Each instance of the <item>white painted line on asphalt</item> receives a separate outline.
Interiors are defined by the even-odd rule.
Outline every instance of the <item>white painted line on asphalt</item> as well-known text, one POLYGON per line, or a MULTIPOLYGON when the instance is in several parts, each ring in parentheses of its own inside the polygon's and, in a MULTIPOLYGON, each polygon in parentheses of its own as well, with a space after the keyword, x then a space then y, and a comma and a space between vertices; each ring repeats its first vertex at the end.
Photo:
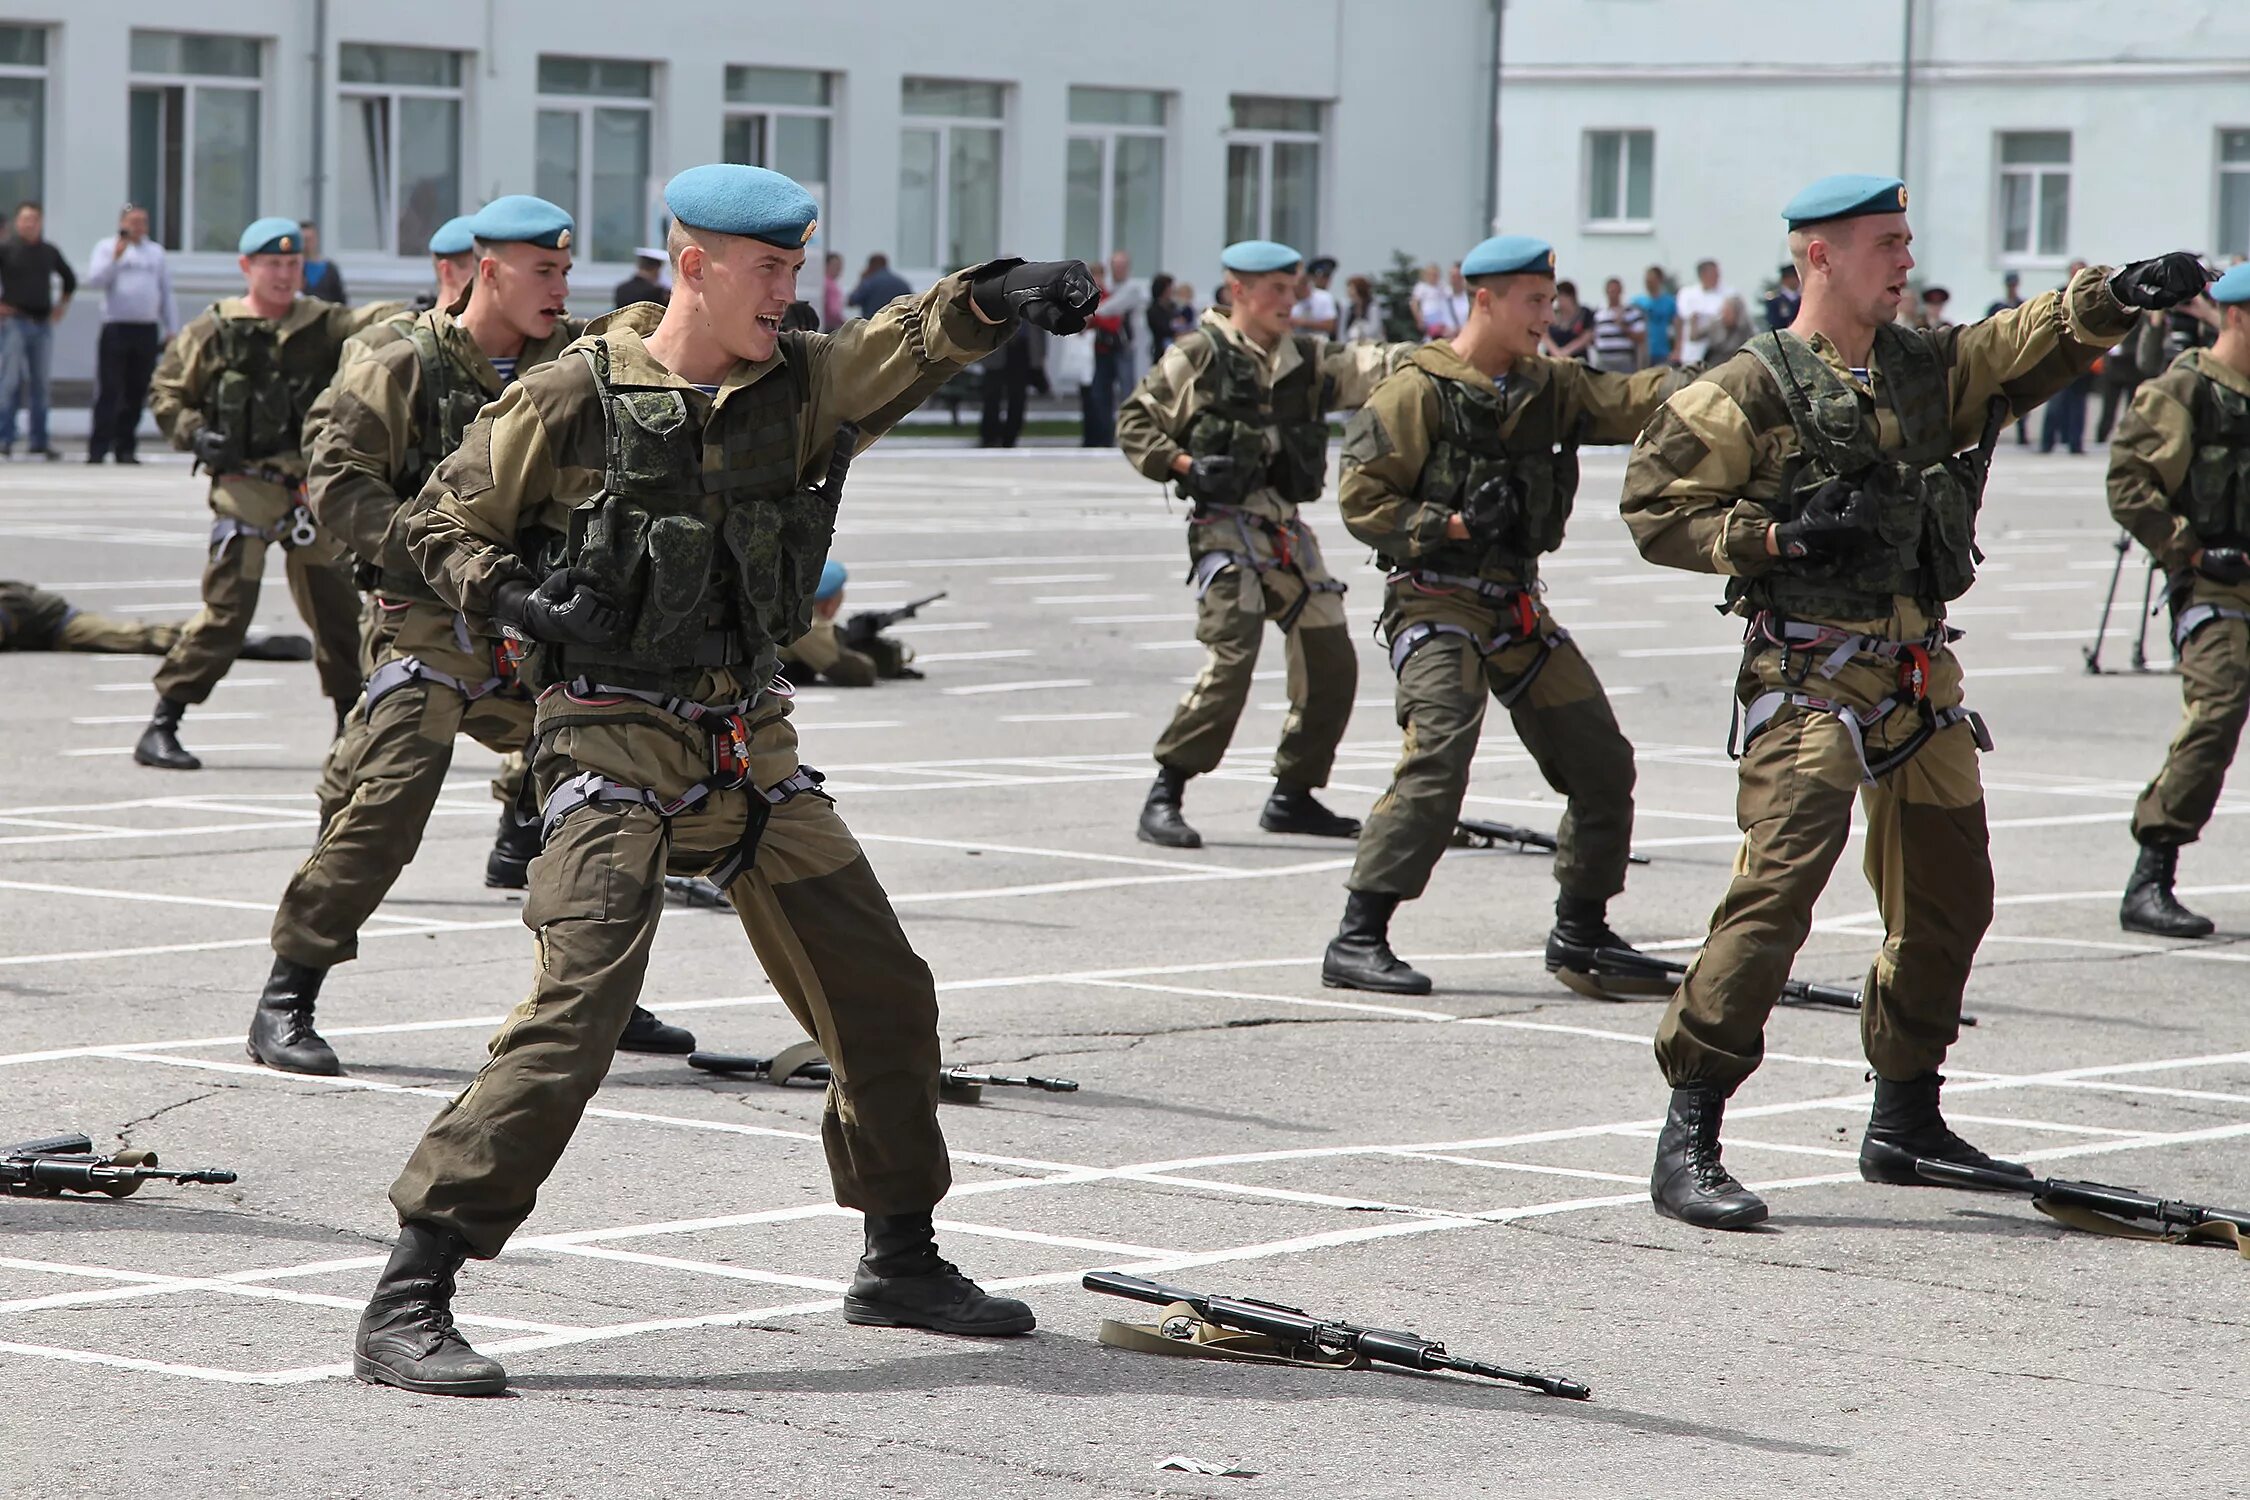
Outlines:
POLYGON ((549 1253, 582 1257, 690 1272, 695 1274, 839 1294, 847 1289, 848 1283, 783 1273, 764 1271, 715 1263, 587 1244, 563 1244, 550 1242, 540 1247, 549 1253))
POLYGON ((1166 612, 1081 616, 1073 617, 1071 623, 1084 625, 1097 624, 1192 623, 1196 617, 1192 612, 1166 612))
POLYGON ((1120 980, 1078 980, 1079 985, 1166 994, 1194 998, 1219 998, 1362 1012, 1408 1020, 1433 1021, 1453 1021, 1461 1018, 1450 1013, 1377 1003, 1308 998, 1283 994, 1199 988, 1120 980))
POLYGON ((826 721, 815 718, 805 720, 800 727, 810 736, 816 732, 894 728, 904 727, 907 721, 889 720, 867 721, 826 721))
POLYGON ((1059 574, 1045 574, 998 576, 985 580, 988 584, 996 586, 1023 586, 1074 583, 1105 582, 1112 581, 1115 575, 1108 573, 1063 573, 1059 574))
POLYGON ((962 696, 1029 691, 1069 689, 1092 686, 1092 679, 1049 679, 964 685, 940 689, 941 694, 948 696, 962 696))
POLYGON ((1186 641, 1162 641, 1133 643, 1133 649, 1143 651, 1180 650, 1203 650, 1202 643, 1194 640, 1186 641))
POLYGON ((1122 711, 1107 712, 1011 715, 1000 716, 999 723, 1048 723, 1122 720, 1134 718, 1134 714, 1122 711))
POLYGON ((990 622, 928 622, 916 620, 904 622, 891 626, 888 633, 896 635, 989 630, 992 626, 990 622))
POLYGON ((1977 666, 1965 668, 1964 677, 1969 681, 2003 677, 2042 676, 2059 674, 2063 669, 2057 665, 2034 665, 2030 666, 2007 666, 1999 667, 1977 666))
MULTIPOLYGON (((279 679, 229 676, 216 684, 215 690, 235 690, 266 687, 279 685, 279 679)), ((139 682, 98 684, 92 686, 92 691, 109 692, 149 691, 147 684, 139 682)))
POLYGON ((1026 846, 971 840, 956 840, 888 834, 857 834, 861 843, 884 843, 965 851, 1016 854, 1065 860, 1121 864, 1208 874, 1215 872, 1230 872, 1248 875, 1264 873, 1259 867, 1221 864, 1205 861, 1121 855, 1102 852, 1061 849, 1041 846, 1026 846))
POLYGON ((1448 1164, 1580 1179, 1638 1184, 1645 1180, 1640 1176, 1575 1168, 1525 1163, 1441 1153, 1402 1151, 1380 1153, 1403 1159, 1422 1160, 1448 1164))
POLYGON ((915 659, 917 663, 927 664, 1025 658, 1035 654, 1031 648, 1007 648, 981 651, 946 653, 917 653, 915 659))
MULTIPOLYGON (((271 913, 275 909, 272 902, 234 900, 165 893, 143 892, 0 879, 0 888, 35 893, 153 904, 169 904, 271 913)), ((420 928, 426 919, 386 915, 378 912, 369 919, 413 924, 420 928)))
MULTIPOLYGON (((199 740, 195 748, 200 753, 258 751, 276 751, 286 749, 284 744, 272 742, 207 743, 199 740)), ((128 756, 134 753, 134 746, 109 746, 73 749, 61 751, 61 755, 68 758, 81 758, 111 756, 128 756)))
POLYGON ((952 1219, 933 1220, 933 1227, 941 1231, 1062 1248, 1081 1249, 1132 1256, 1138 1258, 1160 1258, 1187 1253, 1179 1250, 1072 1237, 985 1225, 952 1219))
POLYGON ((1129 593, 1058 595, 1035 596, 1030 602, 1040 606, 1137 603, 1151 600, 1157 596, 1149 592, 1129 593))
MULTIPOLYGON (((148 723, 148 714, 132 714, 128 715, 87 716, 72 717, 68 722, 80 726, 139 725, 148 723)), ((222 721, 251 721, 272 718, 271 713, 263 711, 240 711, 236 712, 198 712, 195 717, 198 724, 222 721)))
MULTIPOLYGON (((1742 645, 1738 642, 1721 645, 1623 649, 1614 654, 1624 658, 1659 658, 1739 655, 1743 649, 1742 645)), ((1574 631, 1581 627, 1573 626, 1574 631)))

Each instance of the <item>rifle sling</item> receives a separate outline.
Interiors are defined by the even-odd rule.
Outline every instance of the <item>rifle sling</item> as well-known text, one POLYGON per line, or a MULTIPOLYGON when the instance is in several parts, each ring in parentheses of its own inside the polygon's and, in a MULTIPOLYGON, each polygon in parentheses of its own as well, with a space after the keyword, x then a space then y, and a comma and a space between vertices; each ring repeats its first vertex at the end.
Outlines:
POLYGON ((1163 1307, 1157 1324, 1138 1324, 1104 1318, 1097 1333, 1101 1345, 1133 1352, 1336 1370, 1368 1368, 1368 1361, 1358 1355, 1310 1350, 1263 1335, 1239 1331, 1203 1321, 1190 1305, 1175 1302, 1163 1307), (1189 1338, 1167 1337, 1162 1327, 1184 1321, 1191 1331, 1189 1338))
POLYGON ((2038 1210, 2066 1226, 2088 1232, 2141 1241, 2171 1244, 2217 1244, 2231 1246, 2245 1259, 2250 1259, 2250 1236, 2230 1222, 2216 1221, 2185 1228, 2159 1229, 2080 1206, 2058 1204, 2046 1199, 2034 1199, 2033 1204, 2038 1210))

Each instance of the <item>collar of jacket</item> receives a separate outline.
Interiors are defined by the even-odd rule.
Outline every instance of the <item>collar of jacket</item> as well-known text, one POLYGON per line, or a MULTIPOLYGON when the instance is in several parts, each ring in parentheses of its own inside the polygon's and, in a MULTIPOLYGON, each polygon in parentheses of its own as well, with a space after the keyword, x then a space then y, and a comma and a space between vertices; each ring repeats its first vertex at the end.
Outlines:
MULTIPOLYGON (((612 385, 623 388, 666 388, 679 390, 698 400, 704 393, 653 357, 644 340, 657 329, 667 310, 653 303, 635 303, 606 315, 586 325, 580 338, 569 347, 575 349, 598 338, 608 345, 612 385)), ((715 401, 722 404, 734 389, 750 385, 783 366, 783 343, 769 359, 756 363, 738 360, 720 384, 715 401)))
POLYGON ((1209 307, 1201 315, 1200 324, 1212 337, 1225 340, 1233 347, 1249 356, 1264 383, 1271 387, 1301 363, 1294 334, 1286 332, 1271 351, 1263 348, 1236 327, 1227 313, 1216 307, 1209 307))
POLYGON ((256 312, 244 297, 223 298, 218 304, 218 312, 224 318, 258 321, 272 321, 283 340, 309 326, 324 321, 335 306, 318 299, 300 295, 294 299, 289 312, 280 320, 266 320, 256 312))

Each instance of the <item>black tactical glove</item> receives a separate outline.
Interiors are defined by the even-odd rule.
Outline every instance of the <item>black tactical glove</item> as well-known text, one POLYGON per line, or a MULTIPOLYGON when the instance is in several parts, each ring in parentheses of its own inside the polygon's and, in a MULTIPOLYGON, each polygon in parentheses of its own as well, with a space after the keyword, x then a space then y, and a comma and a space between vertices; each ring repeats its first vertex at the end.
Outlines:
POLYGON ((206 425, 193 436, 191 448, 195 461, 206 471, 214 475, 227 472, 239 461, 233 450, 231 438, 224 430, 206 425))
POLYGON ((1852 481, 1836 477, 1820 487, 1807 502, 1796 519, 1778 525, 1774 538, 1780 556, 1791 558, 1834 555, 1850 549, 1875 532, 1877 523, 1877 499, 1852 481))
POLYGON ((536 589, 520 580, 504 581, 495 591, 493 615, 502 624, 515 626, 523 635, 535 641, 585 646, 616 645, 624 636, 624 622, 618 607, 605 595, 573 577, 569 569, 555 569, 536 589))
POLYGON ((2194 569, 2205 577, 2214 581, 2227 584, 2238 584, 2250 580, 2250 554, 2238 547, 2207 547, 2203 548, 2194 569))
POLYGON ((1520 506, 1513 484, 1503 475, 1488 479, 1473 492, 1461 506, 1460 513, 1471 540, 1483 546, 1498 545, 1514 533, 1520 520, 1520 506))
POLYGON ((1052 333, 1068 335, 1084 330, 1102 295, 1083 262, 1072 260, 1051 262, 1002 262, 980 275, 969 285, 972 302, 984 316, 998 322, 1017 317, 1052 333))
POLYGON ((1228 454, 1213 454, 1193 459, 1189 470, 1177 476, 1177 481, 1183 493, 1194 501, 1219 504, 1233 503, 1240 500, 1246 491, 1245 466, 1228 454))
POLYGON ((2125 265, 2110 278, 2110 286, 2118 301, 2128 307, 2147 309, 2168 309, 2186 302, 2201 294, 2208 283, 2216 278, 2193 252, 2180 251, 2125 265))

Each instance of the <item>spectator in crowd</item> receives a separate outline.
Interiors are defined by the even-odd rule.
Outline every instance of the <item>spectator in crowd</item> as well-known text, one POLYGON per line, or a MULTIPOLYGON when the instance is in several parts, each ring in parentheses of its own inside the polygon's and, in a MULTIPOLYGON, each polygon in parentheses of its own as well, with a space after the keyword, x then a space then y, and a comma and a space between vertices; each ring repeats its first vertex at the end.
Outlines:
POLYGON ((859 282, 847 299, 861 317, 870 317, 896 298, 909 295, 912 289, 904 278, 891 269, 887 254, 875 253, 870 255, 859 282))
POLYGON ((1092 342, 1092 368, 1090 376, 1081 386, 1082 447, 1110 447, 1115 445, 1114 429, 1119 365, 1125 346, 1122 318, 1112 309, 1115 299, 1104 268, 1098 265, 1090 268, 1092 277, 1101 292, 1101 300, 1082 337, 1092 342))
POLYGON ((1707 360, 1709 338, 1718 327, 1725 302, 1738 294, 1721 280, 1719 263, 1706 258, 1696 265, 1698 285, 1681 290, 1677 297, 1676 308, 1681 330, 1679 345, 1679 363, 1700 364, 1707 360))
POLYGON ((1954 326, 1948 314, 1950 291, 1942 286, 1933 286, 1925 289, 1921 296, 1921 314, 1919 323, 1922 328, 1932 331, 1954 326))
POLYGON ((1645 324, 1646 362, 1651 365, 1678 363, 1675 353, 1679 323, 1677 299, 1662 267, 1653 265, 1644 272, 1644 293, 1632 299, 1632 305, 1642 313, 1645 324))
MULTIPOLYGON (((2072 455, 2083 455, 2086 406, 2091 384, 2091 376, 2081 375, 2048 400, 2044 412, 2040 442, 2040 452, 2051 453, 2059 441, 2072 455)), ((2073 259, 2067 267, 2065 286, 2085 265, 2085 261, 2073 259)))
POLYGON ((1118 248, 1109 256, 1109 284, 1113 306, 1106 310, 1119 319, 1122 338, 1115 375, 1116 399, 1120 400, 1136 386, 1149 360, 1145 312, 1150 300, 1149 282, 1131 275, 1131 258, 1129 252, 1118 248))
MULTIPOLYGON (((1986 316, 1991 316, 2005 309, 2020 306, 2025 299, 2021 292, 2021 277, 2019 272, 2010 269, 2003 277, 2004 293, 2002 298, 1993 302, 1988 308, 1986 316)), ((2018 446, 2028 446, 2027 416, 2019 416, 2016 426, 2016 439, 2018 446)))
POLYGON ((831 331, 841 327, 847 319, 847 306, 843 280, 845 261, 841 253, 831 251, 824 256, 821 310, 824 328, 831 331))
POLYGON ((1605 304, 1594 312, 1595 333, 1594 354, 1596 367, 1609 373, 1630 374, 1647 364, 1647 319, 1639 306, 1624 299, 1622 279, 1612 276, 1604 283, 1605 304))
POLYGON ((1562 280, 1557 283, 1553 311, 1548 329, 1541 339, 1540 352, 1551 358, 1576 360, 1591 365, 1596 332, 1593 312, 1581 305, 1574 281, 1562 280))
POLYGON ((1348 297, 1341 313, 1343 339, 1353 342, 1381 342, 1387 340, 1383 307, 1375 292, 1372 280, 1364 275, 1354 275, 1347 280, 1348 297))
POLYGON ((1332 257, 1320 257, 1310 262, 1306 274, 1299 279, 1299 299, 1292 311, 1292 327, 1298 331, 1334 338, 1338 336, 1339 312, 1336 300, 1329 289, 1337 263, 1332 257))
POLYGON ((613 294, 613 308, 621 308, 645 301, 661 305, 668 304, 669 293, 660 278, 668 262, 667 253, 654 247, 640 247, 635 252, 635 273, 616 285, 613 294))
MULTIPOLYGON (((2098 446, 2109 442, 2120 407, 2129 409, 2138 386, 2151 372, 2140 364, 2142 343, 2140 320, 2134 329, 2105 352, 2096 369, 2101 397, 2101 412, 2096 426, 2095 441, 2098 446)), ((2149 313, 2142 320, 2167 321, 2167 313, 2149 313)))
POLYGON ((1441 267, 1432 263, 1425 266, 1412 294, 1415 320, 1425 336, 1433 339, 1450 337, 1459 330, 1452 317, 1451 302, 1442 283, 1441 267))
POLYGON ((1779 267, 1777 292, 1765 299, 1764 309, 1767 328, 1782 329, 1793 323, 1802 301, 1801 283, 1794 263, 1779 267))
POLYGON ((164 248, 149 237, 149 217, 146 209, 129 204, 121 211, 117 233, 94 246, 84 286, 104 292, 88 462, 97 464, 113 454, 119 464, 137 464, 137 430, 155 367, 165 343, 177 330, 179 321, 164 248))
POLYGON ((43 239, 43 213, 40 203, 28 199, 17 206, 10 235, 0 242, 0 457, 12 456, 19 406, 28 413, 28 452, 52 461, 61 457, 51 446, 49 430, 49 383, 53 325, 61 320, 76 289, 77 277, 57 248, 43 239), (54 293, 59 279, 60 297, 54 293))
POLYGON ((303 293, 337 305, 349 305, 343 280, 336 264, 322 256, 318 228, 314 220, 304 219, 298 222, 303 235, 302 287, 303 293))
POLYGON ((1190 332, 1198 325, 1199 311, 1195 303, 1195 293, 1192 285, 1178 281, 1172 288, 1174 307, 1172 315, 1171 336, 1176 339, 1190 332))
POLYGON ((1044 394, 1050 389, 1044 366, 1047 334, 1027 322, 1020 322, 1013 335, 978 365, 982 379, 982 408, 979 447, 1016 447, 1023 429, 1028 390, 1035 386, 1044 394))
POLYGON ((1449 323, 1452 332, 1458 333, 1465 328, 1471 296, 1459 262, 1454 262, 1448 276, 1448 301, 1449 323))
POLYGON ((1143 315, 1151 363, 1160 358, 1175 336, 1175 320, 1177 305, 1173 299, 1174 278, 1167 273, 1159 273, 1150 280, 1150 299, 1143 315))
POLYGON ((1755 331, 1748 314, 1745 299, 1738 295, 1729 297, 1722 305, 1718 320, 1705 343, 1704 364, 1715 365, 1731 357, 1745 346, 1755 331))

